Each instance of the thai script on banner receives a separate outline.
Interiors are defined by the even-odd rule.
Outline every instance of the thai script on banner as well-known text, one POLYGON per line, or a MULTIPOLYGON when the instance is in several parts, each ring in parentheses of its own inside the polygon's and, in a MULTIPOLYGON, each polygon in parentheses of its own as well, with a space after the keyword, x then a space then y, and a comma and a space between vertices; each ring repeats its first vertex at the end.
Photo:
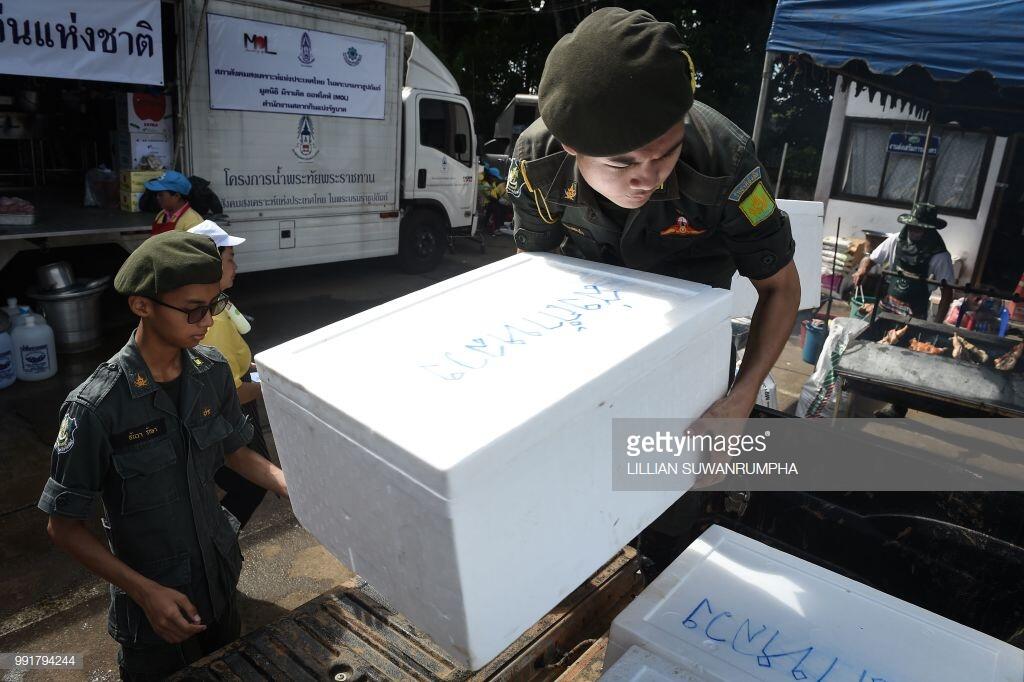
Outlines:
POLYGON ((0 72, 19 75, 68 78, 154 85, 164 85, 160 13, 160 0, 120 0, 116 2, 98 2, 94 0, 0 0, 0 72))
POLYGON ((387 43, 381 41, 214 14, 207 16, 210 90, 210 108, 215 109, 371 119, 383 119, 385 115, 387 43))

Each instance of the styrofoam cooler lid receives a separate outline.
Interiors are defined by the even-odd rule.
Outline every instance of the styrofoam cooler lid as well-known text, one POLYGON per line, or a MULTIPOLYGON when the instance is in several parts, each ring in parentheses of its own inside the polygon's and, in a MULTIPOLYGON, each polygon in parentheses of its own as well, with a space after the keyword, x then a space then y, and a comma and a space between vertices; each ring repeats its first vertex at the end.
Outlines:
POLYGON ((612 665, 604 671, 598 682, 700 682, 699 678, 660 657, 637 646, 631 646, 627 652, 612 665))
POLYGON ((265 383, 335 426, 343 424, 347 436, 360 443, 391 443, 390 452, 375 452, 435 491, 442 485, 437 475, 574 393, 622 361, 644 349, 643 359, 651 368, 729 316, 728 292, 668 277, 553 255, 523 253, 498 261, 336 323, 263 352, 255 357, 265 383))
POLYGON ((952 682, 1018 682, 1024 678, 1024 651, 982 633, 729 530, 714 525, 703 534, 613 621, 606 661, 611 662, 634 644, 694 672, 700 680, 721 682, 750 681, 896 682, 905 681, 952 682))

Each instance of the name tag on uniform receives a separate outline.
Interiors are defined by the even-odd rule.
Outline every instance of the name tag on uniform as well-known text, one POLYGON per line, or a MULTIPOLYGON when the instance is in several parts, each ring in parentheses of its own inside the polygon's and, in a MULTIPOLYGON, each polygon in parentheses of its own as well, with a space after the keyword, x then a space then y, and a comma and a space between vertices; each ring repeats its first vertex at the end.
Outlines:
POLYGON ((130 445, 134 445, 148 441, 158 437, 166 433, 165 421, 163 418, 135 427, 129 429, 123 432, 112 435, 111 441, 114 448, 122 448, 130 445))

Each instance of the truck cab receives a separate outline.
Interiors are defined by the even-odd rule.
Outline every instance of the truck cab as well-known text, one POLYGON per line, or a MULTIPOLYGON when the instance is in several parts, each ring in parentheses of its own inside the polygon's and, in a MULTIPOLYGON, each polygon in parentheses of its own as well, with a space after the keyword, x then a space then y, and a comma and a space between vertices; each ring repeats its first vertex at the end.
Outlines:
POLYGON ((476 158, 474 126, 469 101, 461 95, 457 82, 445 66, 412 32, 405 36, 406 73, 402 93, 403 115, 402 174, 402 217, 399 240, 399 260, 406 270, 418 271, 434 267, 443 255, 448 234, 452 232, 474 234, 478 167, 476 158))
POLYGON ((538 95, 518 94, 509 103, 497 119, 495 123, 493 138, 483 145, 482 153, 484 162, 499 169, 503 176, 507 176, 509 162, 519 135, 537 119, 539 115, 538 95))

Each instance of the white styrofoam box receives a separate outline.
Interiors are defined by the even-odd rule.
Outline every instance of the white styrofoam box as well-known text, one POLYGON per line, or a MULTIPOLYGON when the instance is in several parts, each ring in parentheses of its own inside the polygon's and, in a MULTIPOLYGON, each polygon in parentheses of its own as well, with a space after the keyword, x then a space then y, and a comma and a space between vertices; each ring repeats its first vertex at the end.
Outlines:
POLYGON ((693 673, 703 682, 777 682, 799 680, 833 682, 927 681, 932 682, 1018 682, 1024 678, 1024 651, 989 636, 729 530, 712 525, 613 621, 605 660, 606 668, 632 646, 639 646, 693 673))
POLYGON ((117 125, 119 133, 126 134, 131 133, 156 135, 168 138, 173 138, 173 112, 171 98, 167 95, 138 92, 120 94, 116 107, 117 125))
MULTIPOLYGON (((777 205, 789 215, 795 247, 794 259, 801 285, 801 296, 799 309, 816 308, 820 303, 820 272, 824 211, 822 202, 777 199, 777 205)), ((737 274, 733 278, 731 288, 734 292, 732 317, 748 317, 752 315, 758 299, 758 295, 750 280, 737 274)))
POLYGON ((700 682, 699 678, 695 677, 678 666, 637 646, 631 646, 610 668, 606 668, 600 678, 598 682, 700 682))
POLYGON ((491 659, 571 592, 680 496, 679 492, 612 491, 612 419, 620 417, 696 417, 726 391, 730 350, 729 292, 666 277, 549 254, 519 254, 394 300, 257 355, 268 412, 296 513, 303 526, 462 664, 476 670, 491 659))

